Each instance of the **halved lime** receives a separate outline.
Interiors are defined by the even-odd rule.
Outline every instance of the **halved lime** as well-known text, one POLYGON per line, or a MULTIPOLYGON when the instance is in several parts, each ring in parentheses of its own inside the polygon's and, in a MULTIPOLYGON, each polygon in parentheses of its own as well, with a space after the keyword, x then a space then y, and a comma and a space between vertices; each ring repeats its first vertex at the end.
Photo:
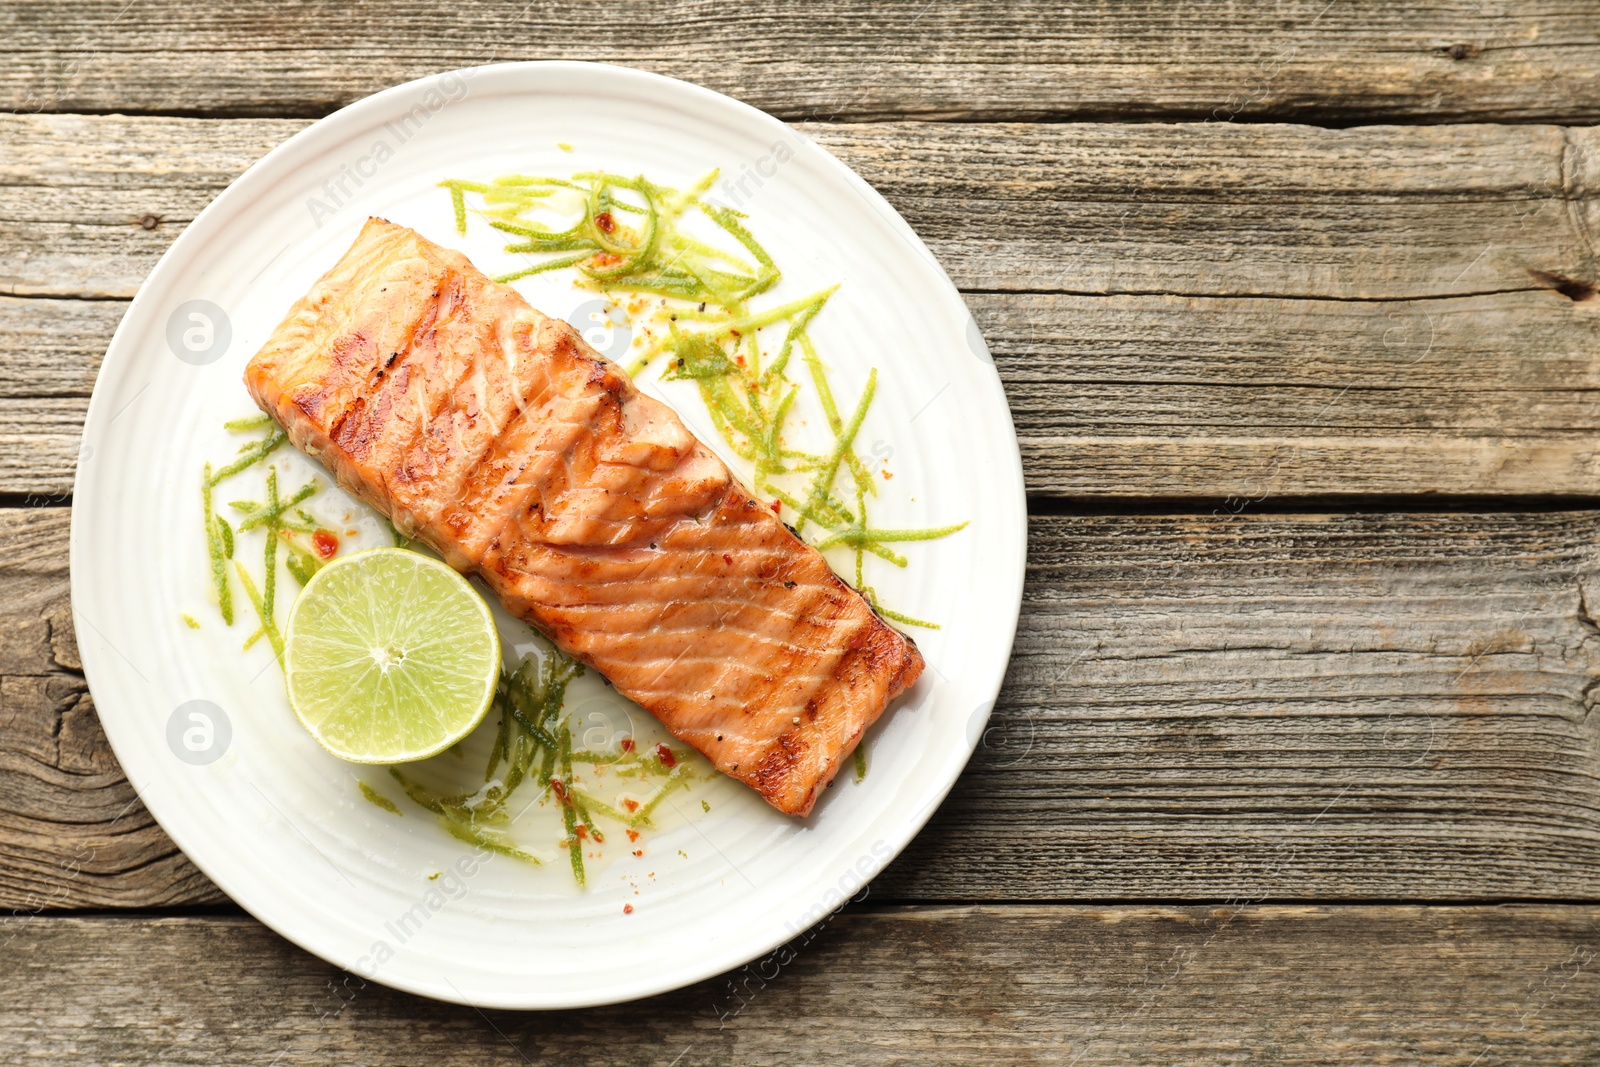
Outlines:
POLYGON ((467 735, 481 722, 491 704, 500 674, 500 645, 495 623, 482 597, 450 566, 419 553, 397 548, 378 548, 334 560, 313 575, 289 611, 284 664, 290 703, 301 722, 324 748, 342 759, 362 763, 400 763, 436 755, 467 735))

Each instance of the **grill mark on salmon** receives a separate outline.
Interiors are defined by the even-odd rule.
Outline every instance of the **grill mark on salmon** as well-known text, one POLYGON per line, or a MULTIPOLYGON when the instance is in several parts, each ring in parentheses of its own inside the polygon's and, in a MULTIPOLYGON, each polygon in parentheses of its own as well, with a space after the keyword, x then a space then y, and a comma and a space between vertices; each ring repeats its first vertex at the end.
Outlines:
POLYGON ((913 642, 885 622, 767 507, 750 497, 721 461, 690 434, 670 408, 639 392, 624 372, 587 345, 571 326, 536 312, 512 288, 492 282, 461 255, 434 245, 407 228, 371 218, 345 256, 297 303, 245 369, 246 386, 257 403, 283 426, 294 444, 324 462, 340 484, 465 573, 480 575, 510 611, 605 677, 723 772, 750 785, 781 812, 805 816, 869 727, 920 674, 925 663, 913 642))

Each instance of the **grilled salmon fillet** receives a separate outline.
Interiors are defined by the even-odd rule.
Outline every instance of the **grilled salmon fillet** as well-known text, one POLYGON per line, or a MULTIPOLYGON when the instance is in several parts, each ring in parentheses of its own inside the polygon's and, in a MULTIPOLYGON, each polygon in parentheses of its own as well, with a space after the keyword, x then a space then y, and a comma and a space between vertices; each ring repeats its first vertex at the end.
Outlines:
POLYGON ((781 812, 805 816, 871 724, 920 674, 925 663, 913 642, 892 628, 768 507, 753 499, 718 458, 691 435, 669 407, 639 392, 624 372, 585 343, 572 326, 532 309, 512 288, 491 281, 465 258, 388 221, 371 218, 345 256, 299 300, 245 369, 249 393, 299 448, 321 460, 343 486, 387 516, 400 531, 431 546, 462 573, 480 575, 512 613, 597 670, 723 772, 750 785, 781 812))

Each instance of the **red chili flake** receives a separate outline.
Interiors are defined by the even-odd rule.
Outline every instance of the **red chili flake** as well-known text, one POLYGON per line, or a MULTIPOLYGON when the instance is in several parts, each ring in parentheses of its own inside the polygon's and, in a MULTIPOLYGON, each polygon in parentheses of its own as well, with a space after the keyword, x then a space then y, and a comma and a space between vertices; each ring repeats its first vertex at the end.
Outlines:
POLYGON ((598 229, 607 234, 614 232, 615 228, 615 222, 612 215, 608 212, 602 212, 595 216, 595 223, 598 229))
POLYGON ((781 513, 781 500, 773 500, 770 506, 774 513, 781 513))
POLYGON ((730 554, 723 554, 722 558, 727 565, 733 565, 733 560, 730 554))
POLYGON ((736 356, 736 363, 742 367, 746 366, 746 358, 743 354, 736 356))
POLYGON ((634 910, 634 906, 630 903, 624 905, 623 912, 625 914, 631 914, 634 910))
MULTIPOLYGON (((638 832, 631 829, 626 831, 631 843, 632 842, 636 842, 640 836, 638 832)), ((635 808, 639 805, 630 801, 629 803, 633 803, 633 807, 635 808)))
POLYGON ((642 857, 643 853, 642 849, 632 851, 635 857, 642 857))
POLYGON ((624 738, 620 744, 621 750, 624 752, 632 752, 635 747, 635 741, 631 738, 624 738))
MULTIPOLYGON (((639 806, 638 802, 630 798, 625 798, 623 802, 625 808, 631 813, 637 810, 639 806)), ((629 831, 630 837, 634 836, 632 831, 629 831)))
POLYGON ((317 555, 324 559, 329 559, 338 551, 339 543, 337 536, 333 532, 323 529, 318 529, 312 535, 312 543, 317 555))
POLYGON ((602 268, 612 266, 622 262, 622 257, 618 255, 606 252, 598 252, 590 258, 593 265, 602 268))
POLYGON ((675 767, 677 761, 671 750, 663 743, 659 743, 656 749, 658 758, 664 767, 671 769, 675 767))
POLYGON ((580 822, 575 828, 575 834, 579 839, 583 839, 588 836, 586 826, 580 822))
POLYGON ((742 336, 741 332, 737 329, 730 329, 729 334, 734 337, 738 338, 742 336))
POLYGON ((564 804, 568 802, 567 792, 563 782, 558 778, 552 778, 551 781, 552 790, 560 801, 564 804))

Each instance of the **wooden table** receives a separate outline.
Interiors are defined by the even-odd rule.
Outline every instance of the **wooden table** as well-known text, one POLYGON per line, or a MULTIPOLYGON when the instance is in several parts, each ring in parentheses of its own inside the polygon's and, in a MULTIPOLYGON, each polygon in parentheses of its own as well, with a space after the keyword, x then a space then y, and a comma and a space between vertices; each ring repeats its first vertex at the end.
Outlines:
POLYGON ((1600 5, 1539 0, 1130 4, 854 2, 424 4, 10 0, 0 18, 0 525, 0 1017, 0 1061, 82 1063, 1056 1063, 1600 1064, 1600 352, 1600 5), (366 985, 289 945, 235 908, 164 838, 116 767, 85 689, 68 604, 67 535, 79 430, 102 351, 138 284, 187 221, 259 155, 317 117, 391 83, 474 62, 555 57, 615 61, 698 81, 793 121, 885 193, 961 285, 997 359, 1022 441, 1032 518, 1024 611, 1008 681, 981 751, 935 820, 868 893, 781 957, 639 1005, 553 1014, 478 1013, 366 985))

